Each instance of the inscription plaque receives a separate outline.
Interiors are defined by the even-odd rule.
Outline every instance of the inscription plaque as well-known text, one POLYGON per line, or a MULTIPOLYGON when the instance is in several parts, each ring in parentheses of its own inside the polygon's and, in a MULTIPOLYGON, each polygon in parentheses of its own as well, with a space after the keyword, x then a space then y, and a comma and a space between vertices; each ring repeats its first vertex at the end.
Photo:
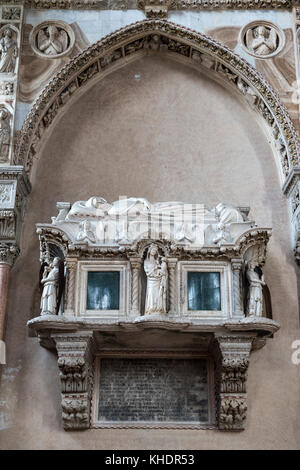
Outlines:
POLYGON ((98 416, 99 422, 121 422, 128 421, 135 422, 139 421, 148 422, 181 422, 208 423, 209 419, 208 388, 208 363, 206 359, 160 359, 156 358, 136 359, 105 359, 100 360, 100 385, 98 416))

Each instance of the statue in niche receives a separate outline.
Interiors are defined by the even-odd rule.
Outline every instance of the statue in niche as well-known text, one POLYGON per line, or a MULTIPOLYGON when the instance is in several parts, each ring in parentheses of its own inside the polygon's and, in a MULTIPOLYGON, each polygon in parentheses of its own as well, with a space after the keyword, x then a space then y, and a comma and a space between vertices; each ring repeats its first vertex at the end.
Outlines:
POLYGON ((41 315, 56 315, 57 313, 62 292, 62 282, 60 282, 62 278, 61 273, 61 266, 62 264, 60 258, 55 257, 50 265, 45 267, 41 281, 40 281, 43 288, 41 300, 41 315))
POLYGON ((252 29, 249 29, 246 34, 246 44, 249 50, 255 54, 259 56, 264 56, 272 54, 276 50, 278 46, 278 36, 276 30, 272 28, 263 25, 259 25, 252 29))
POLYGON ((50 56, 57 55, 61 54, 67 50, 69 43, 69 38, 67 33, 65 30, 54 25, 50 25, 38 31, 37 40, 37 46, 40 52, 50 56))
POLYGON ((235 223, 240 223, 245 222, 241 213, 238 209, 231 205, 221 203, 216 206, 215 210, 215 214, 218 221, 215 232, 216 234, 213 240, 213 243, 220 243, 223 241, 229 241, 230 237, 228 233, 228 228, 230 224, 235 223))
POLYGON ((13 38, 13 32, 11 28, 6 28, 3 33, 2 37, 0 40, 0 52, 1 56, 0 61, 0 73, 13 73, 15 70, 16 60, 18 53, 17 45, 13 38))
POLYGON ((265 285, 264 277, 262 272, 260 276, 256 262, 252 261, 248 261, 246 275, 249 282, 249 294, 247 310, 247 316, 263 316, 263 288, 265 285))
POLYGON ((8 158, 9 154, 10 138, 11 131, 10 126, 10 117, 9 112, 4 107, 0 108, 0 161, 5 162, 8 158))
POLYGON ((157 244, 151 244, 148 250, 144 264, 144 268, 147 278, 146 298, 145 307, 145 315, 154 314, 167 314, 167 283, 168 275, 166 258, 160 257, 157 244))

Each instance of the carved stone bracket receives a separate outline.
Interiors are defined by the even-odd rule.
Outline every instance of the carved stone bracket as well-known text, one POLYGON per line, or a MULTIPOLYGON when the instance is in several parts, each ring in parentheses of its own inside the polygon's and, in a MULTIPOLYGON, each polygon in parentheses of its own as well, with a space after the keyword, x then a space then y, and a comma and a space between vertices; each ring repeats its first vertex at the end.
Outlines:
POLYGON ((217 414, 219 429, 226 430, 243 430, 245 422, 247 410, 247 373, 252 343, 254 337, 250 335, 218 335, 217 333, 216 338, 219 349, 218 365, 216 375, 216 381, 219 394, 218 399, 217 414))
POLYGON ((55 341, 58 355, 58 365, 61 384, 62 404, 62 416, 64 429, 68 430, 85 429, 90 428, 90 406, 93 378, 93 332, 64 333, 53 334, 52 337, 55 341))

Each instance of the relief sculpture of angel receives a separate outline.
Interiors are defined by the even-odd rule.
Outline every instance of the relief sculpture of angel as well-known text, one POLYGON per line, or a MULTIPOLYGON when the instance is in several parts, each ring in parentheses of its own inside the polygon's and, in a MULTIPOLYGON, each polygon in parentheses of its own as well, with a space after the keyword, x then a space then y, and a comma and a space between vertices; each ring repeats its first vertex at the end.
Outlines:
POLYGON ((49 25, 49 26, 40 30, 37 37, 37 43, 38 49, 46 55, 52 56, 54 55, 58 55, 64 52, 68 47, 69 40, 68 35, 66 31, 53 25, 49 25))
POLYGON ((251 29, 249 29, 246 34, 246 44, 249 50, 255 54, 261 56, 265 56, 273 53, 277 49, 278 45, 278 38, 277 33, 275 29, 266 27, 266 26, 261 25, 251 29))

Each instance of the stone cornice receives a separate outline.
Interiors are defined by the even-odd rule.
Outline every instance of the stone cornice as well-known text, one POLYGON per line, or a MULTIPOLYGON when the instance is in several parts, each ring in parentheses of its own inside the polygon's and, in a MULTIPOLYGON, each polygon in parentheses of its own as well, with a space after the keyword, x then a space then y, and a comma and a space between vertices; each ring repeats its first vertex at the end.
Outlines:
MULTIPOLYGON (((52 9, 75 10, 114 10, 145 9, 145 6, 151 5, 160 6, 163 1, 143 0, 8 0, 4 3, 11 5, 23 5, 27 8, 36 9, 52 9)), ((300 4, 300 1, 290 0, 171 0, 169 10, 190 10, 194 11, 201 10, 226 10, 231 9, 235 10, 276 9, 290 9, 300 4)))

